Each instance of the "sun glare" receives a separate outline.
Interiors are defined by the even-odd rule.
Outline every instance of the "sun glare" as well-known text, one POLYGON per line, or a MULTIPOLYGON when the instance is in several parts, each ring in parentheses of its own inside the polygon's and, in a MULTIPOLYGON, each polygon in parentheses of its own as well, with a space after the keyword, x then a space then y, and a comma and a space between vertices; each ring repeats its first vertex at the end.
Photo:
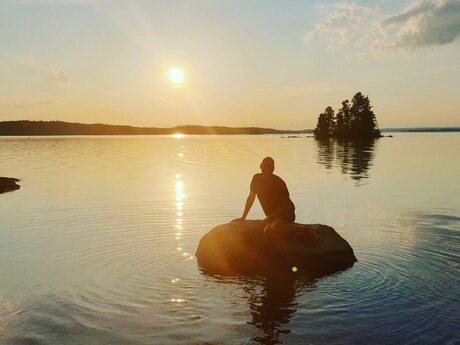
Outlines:
POLYGON ((170 69, 168 75, 171 82, 176 85, 182 84, 184 80, 184 74, 182 70, 178 68, 175 67, 170 69))

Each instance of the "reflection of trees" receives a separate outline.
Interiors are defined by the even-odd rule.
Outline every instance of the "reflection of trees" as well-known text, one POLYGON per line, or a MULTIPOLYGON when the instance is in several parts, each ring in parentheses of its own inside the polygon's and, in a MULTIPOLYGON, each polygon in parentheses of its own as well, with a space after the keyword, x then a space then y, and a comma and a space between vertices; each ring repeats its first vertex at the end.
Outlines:
POLYGON ((246 287, 249 297, 249 306, 251 310, 252 320, 248 323, 253 325, 258 332, 252 336, 251 341, 263 345, 270 345, 279 344, 281 341, 280 337, 291 332, 287 326, 296 310, 297 303, 295 301, 297 292, 312 284, 313 280, 297 280, 295 274, 289 274, 287 275, 262 278, 258 285, 256 281, 246 287))
POLYGON ((368 172, 372 164, 374 153, 375 139, 365 140, 346 140, 326 139, 324 140, 316 140, 317 146, 317 161, 327 169, 331 169, 335 166, 340 167, 342 174, 349 174, 351 178, 358 181, 369 177, 368 172))
POLYGON ((318 148, 317 156, 318 162, 322 165, 327 169, 332 169, 334 161, 334 148, 335 146, 333 142, 333 139, 325 138, 327 139, 320 139, 316 140, 316 141, 318 148))

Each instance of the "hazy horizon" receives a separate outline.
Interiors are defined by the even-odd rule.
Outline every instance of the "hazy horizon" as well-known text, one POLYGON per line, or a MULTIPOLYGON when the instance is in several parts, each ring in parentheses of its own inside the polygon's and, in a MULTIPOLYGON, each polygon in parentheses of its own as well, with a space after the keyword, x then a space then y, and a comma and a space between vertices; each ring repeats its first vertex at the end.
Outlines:
POLYGON ((381 128, 434 127, 460 127, 458 91, 460 76, 460 28, 459 24, 460 4, 459 0, 412 1, 277 2, 209 1, 143 1, 115 2, 100 0, 5 0, 0 3, 0 38, 3 48, 0 54, 0 121, 33 120, 115 124, 143 127, 173 127, 183 124, 213 126, 274 128, 284 130, 313 129, 319 115, 328 105, 337 110, 344 99, 351 99, 357 91, 368 95, 381 128))
MULTIPOLYGON (((244 126, 230 126, 220 125, 186 124, 182 124, 174 125, 166 127, 146 126, 136 126, 128 124, 118 123, 85 122, 74 122, 58 120, 31 120, 20 119, 16 120, 1 120, 0 123, 2 122, 19 121, 56 122, 75 123, 83 125, 93 125, 116 126, 124 127, 147 128, 154 128, 163 129, 183 127, 191 126, 192 127, 217 127, 240 128, 252 128, 269 129, 281 131, 313 131, 315 127, 309 128, 276 128, 268 127, 250 126, 252 125, 244 126)), ((379 127, 380 130, 386 132, 390 131, 419 130, 427 129, 428 130, 456 129, 460 130, 460 126, 408 126, 406 127, 379 127)))

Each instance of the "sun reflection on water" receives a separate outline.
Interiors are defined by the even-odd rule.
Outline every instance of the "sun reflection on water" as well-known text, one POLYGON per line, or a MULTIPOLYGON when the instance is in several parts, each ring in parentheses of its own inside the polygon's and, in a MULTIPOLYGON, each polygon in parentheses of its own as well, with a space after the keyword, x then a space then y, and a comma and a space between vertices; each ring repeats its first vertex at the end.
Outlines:
POLYGON ((181 133, 178 133, 170 135, 172 138, 181 139, 186 137, 186 135, 181 133))
MULTIPOLYGON (((182 242, 182 238, 184 227, 184 201, 186 197, 185 190, 185 186, 184 181, 180 173, 176 173, 174 187, 175 185, 175 202, 176 208, 175 229, 174 234, 177 245, 176 249, 178 256, 182 259, 189 260, 193 260, 195 257, 184 250, 184 245, 182 242)), ((172 298, 168 301, 177 305, 181 305, 187 301, 182 298, 172 298)), ((178 156, 181 161, 183 161, 184 153, 183 155, 184 146, 180 146, 178 156)), ((175 278, 170 281, 177 286, 178 284, 179 278, 175 278)), ((183 135, 172 135, 176 138, 181 138, 186 137, 183 135)))
POLYGON ((179 304, 185 302, 185 299, 179 299, 181 298, 175 299, 174 298, 170 300, 171 302, 179 304))
MULTIPOLYGON (((176 189, 176 205, 178 206, 178 203, 183 201, 183 200, 185 197, 184 188, 184 184, 182 180, 180 180, 180 174, 178 179, 176 176, 176 185, 175 183, 176 189)), ((178 210, 181 210, 182 208, 182 204, 180 209, 178 207, 178 210)))

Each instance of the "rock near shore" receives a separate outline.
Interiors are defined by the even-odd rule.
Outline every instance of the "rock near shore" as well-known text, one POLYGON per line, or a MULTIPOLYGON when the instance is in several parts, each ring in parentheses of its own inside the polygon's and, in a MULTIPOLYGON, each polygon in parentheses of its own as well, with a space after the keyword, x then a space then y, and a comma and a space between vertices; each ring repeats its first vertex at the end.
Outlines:
POLYGON ((233 222, 217 226, 202 237, 200 241, 195 255, 201 268, 208 273, 225 275, 270 273, 279 270, 293 270, 298 273, 305 272, 311 272, 321 275, 345 269, 352 266, 357 260, 350 245, 331 227, 319 224, 296 224, 299 230, 279 238, 273 238, 264 234, 262 221, 258 220, 233 222), (310 234, 313 230, 320 240, 312 243, 310 234))
POLYGON ((15 178, 5 177, 0 177, 0 193, 3 193, 16 190, 20 188, 20 185, 16 184, 21 180, 15 178))

